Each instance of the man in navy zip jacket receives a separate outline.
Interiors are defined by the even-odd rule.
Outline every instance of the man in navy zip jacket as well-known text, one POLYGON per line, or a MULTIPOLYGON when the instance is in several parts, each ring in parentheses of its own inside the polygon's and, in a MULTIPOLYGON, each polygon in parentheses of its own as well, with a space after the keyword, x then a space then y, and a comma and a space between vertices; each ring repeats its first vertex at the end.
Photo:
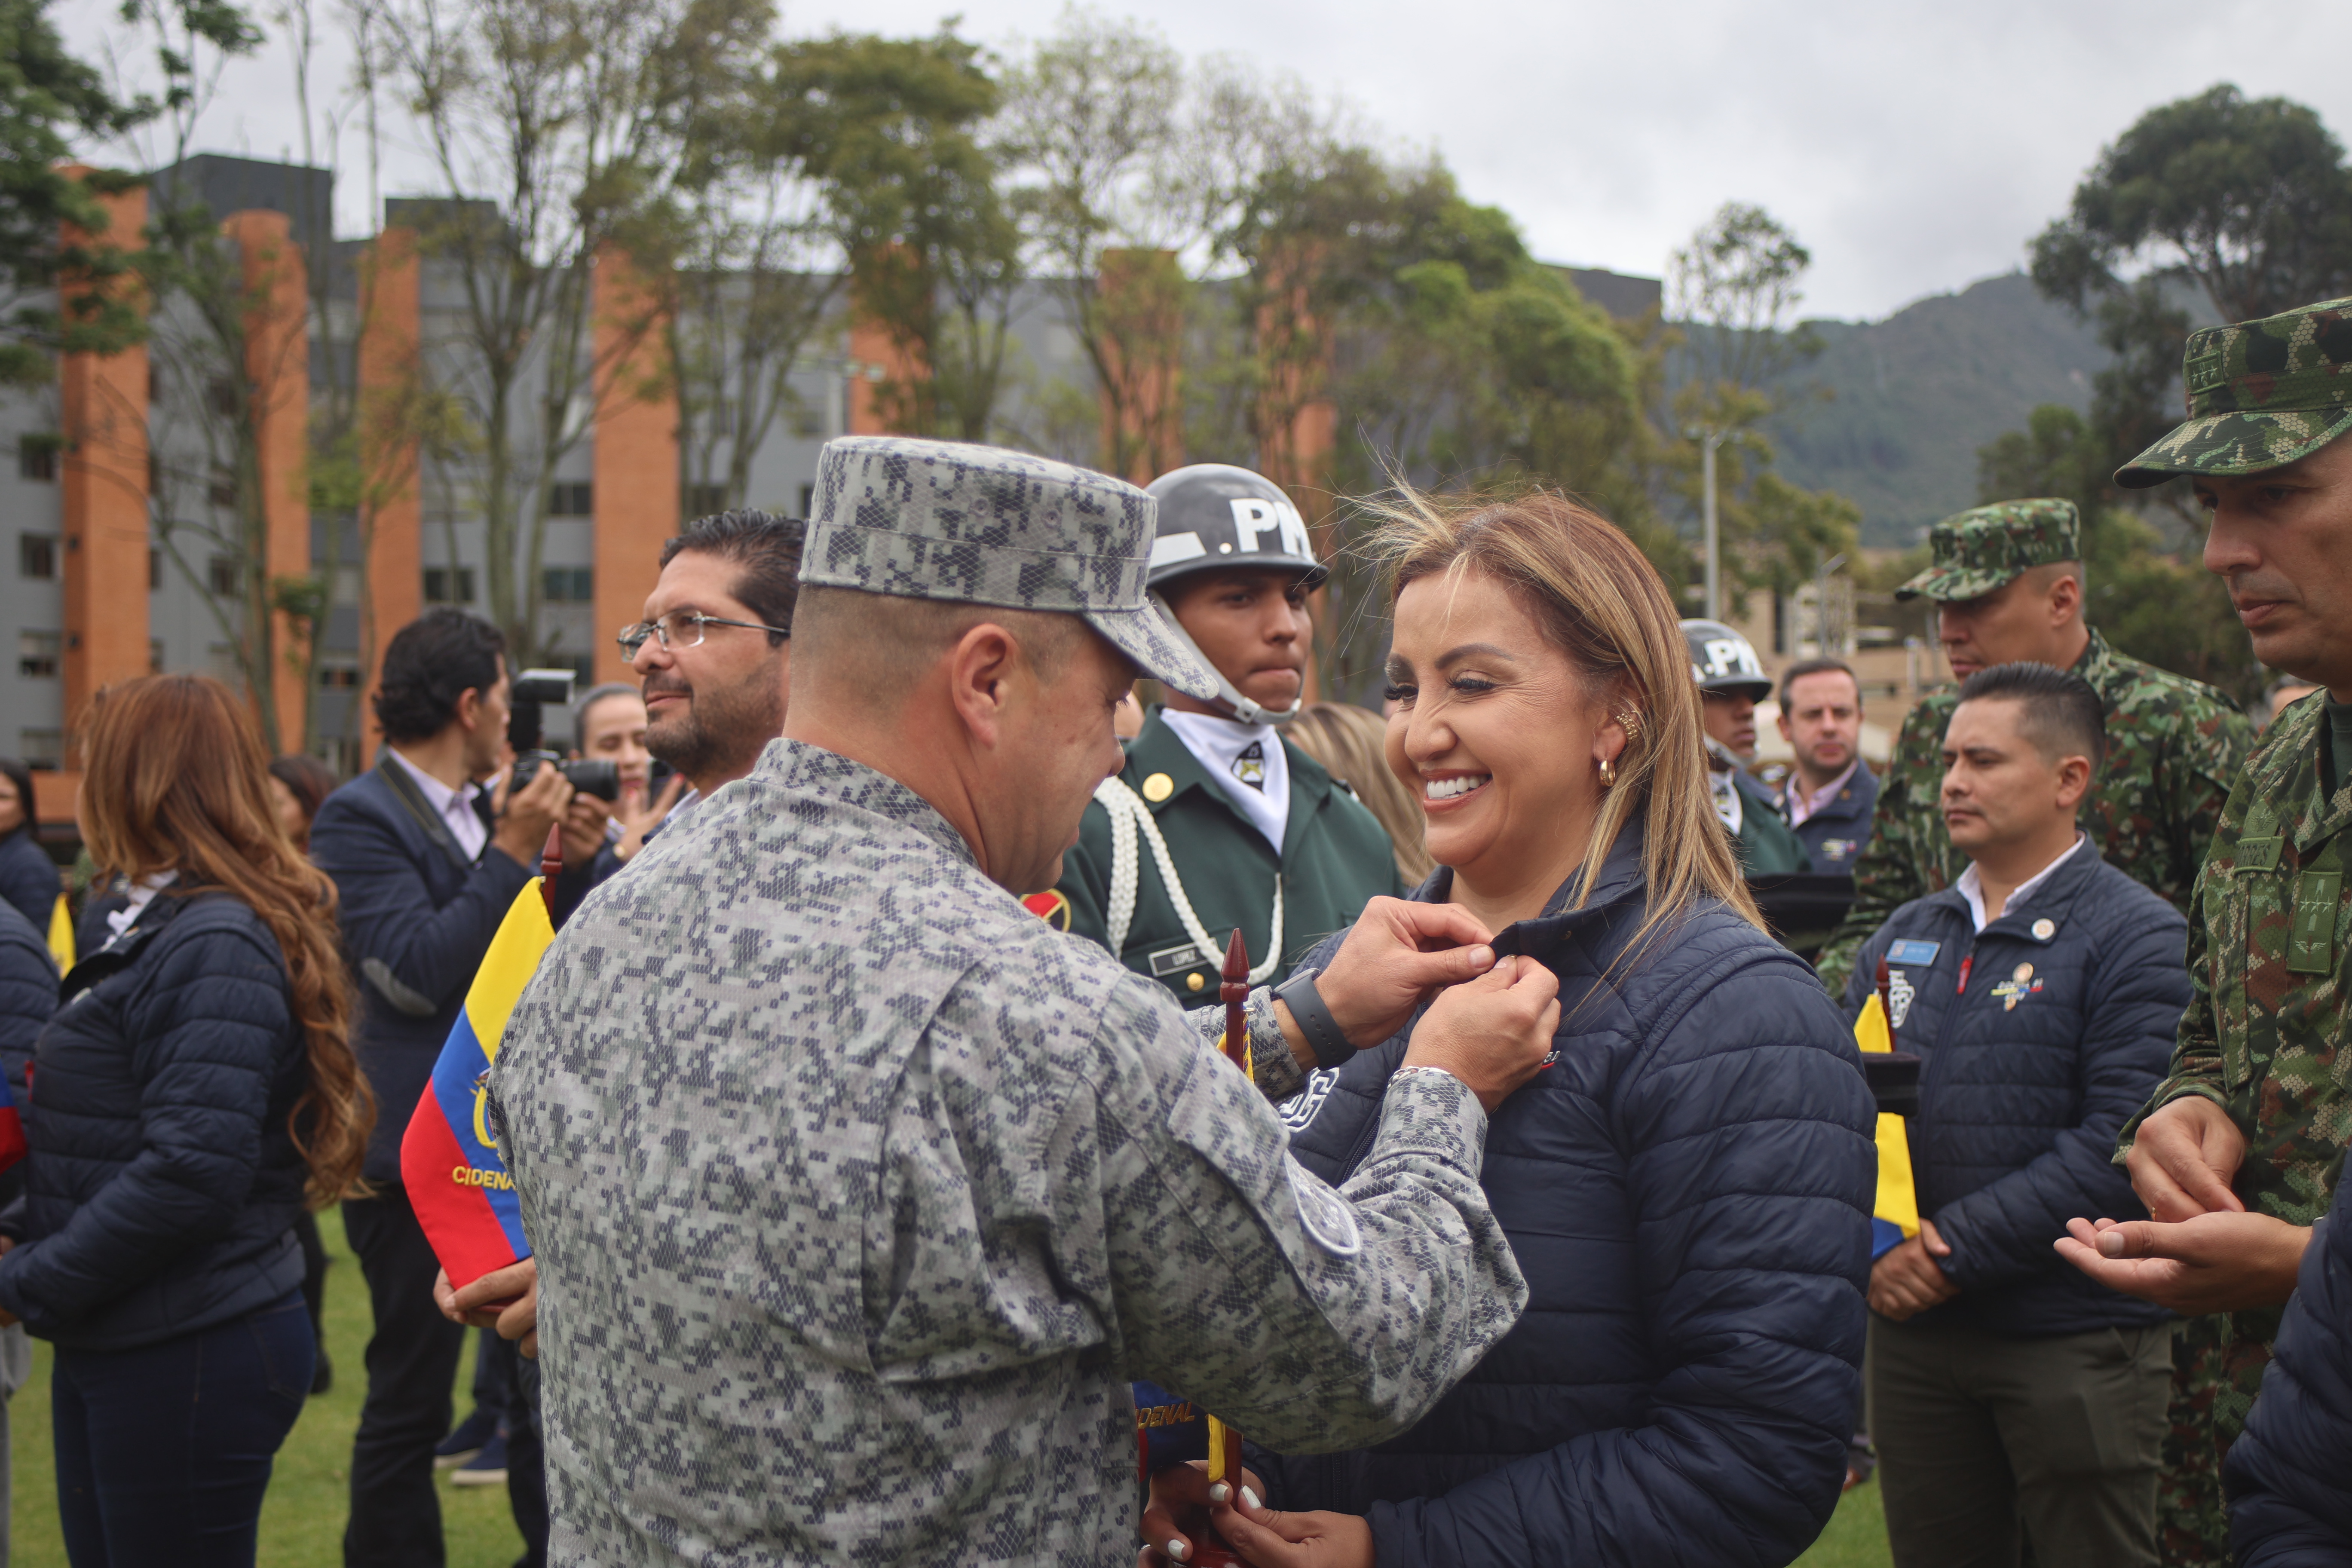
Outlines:
MULTIPOLYGON (((436 1568, 446 1560, 432 1467, 434 1447, 446 1431, 464 1329, 444 1319, 432 1298, 438 1264, 401 1185, 400 1142, 476 972, 511 902, 536 873, 550 828, 563 821, 565 862, 584 865, 603 842, 603 816, 591 806, 572 812, 572 789, 558 769, 542 768, 494 820, 475 782, 494 771, 507 729, 509 680, 500 633, 485 622, 453 609, 436 609, 400 630, 387 647, 373 706, 385 740, 375 766, 324 802, 311 827, 311 858, 338 886, 342 943, 361 996, 354 1042, 379 1110, 363 1171, 373 1194, 343 1203, 346 1231, 370 1288, 375 1328, 365 1355, 370 1383, 353 1448, 346 1564, 436 1568)), ((545 1538, 544 1505, 535 1451, 510 1454, 509 1480, 525 1539, 540 1548, 545 1538)))
POLYGON ((1845 1000, 1858 1013, 1885 958, 1897 1047, 1925 1058, 1919 1110, 1907 1120, 1921 1231, 1877 1258, 1873 1269, 1870 1388, 1891 1547, 1898 1568, 2013 1560, 2021 1529, 2040 1562, 2075 1564, 2155 1563, 2156 1493, 2170 1379, 2170 1323, 2165 1310, 2095 1286, 2052 1248, 2073 1215, 2145 1215, 2111 1154, 2116 1132, 2164 1073, 2189 989, 2182 915, 2102 859, 2074 823, 2105 750, 2100 700, 2080 678, 2044 665, 2011 664, 1981 670, 1965 684, 1944 738, 1941 806, 1953 842, 1972 862, 1952 888, 1902 906, 1862 949, 1845 1000))

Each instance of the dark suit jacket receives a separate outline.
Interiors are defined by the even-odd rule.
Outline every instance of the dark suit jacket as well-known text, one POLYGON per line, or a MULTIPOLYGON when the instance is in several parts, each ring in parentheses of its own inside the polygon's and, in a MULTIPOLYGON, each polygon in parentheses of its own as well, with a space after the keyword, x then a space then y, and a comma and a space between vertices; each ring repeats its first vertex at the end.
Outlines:
POLYGON ((0 838, 0 900, 15 908, 46 939, 62 883, 58 866, 36 840, 30 826, 0 838))
POLYGON ((472 863, 387 751, 375 768, 329 796, 311 826, 310 857, 339 889, 342 945, 362 1000, 355 1040, 361 1063, 378 1101, 378 1119, 363 1172, 370 1181, 398 1182, 401 1138, 463 1005, 467 990, 511 902, 537 872, 492 846, 472 863))
MULTIPOLYGON (((1866 763, 1861 763, 1833 800, 1791 829, 1808 851, 1816 873, 1851 876, 1869 837, 1880 784, 1866 763)), ((1802 787, 1793 770, 1783 783, 1781 796, 1775 805, 1785 820, 1790 792, 1802 787)))

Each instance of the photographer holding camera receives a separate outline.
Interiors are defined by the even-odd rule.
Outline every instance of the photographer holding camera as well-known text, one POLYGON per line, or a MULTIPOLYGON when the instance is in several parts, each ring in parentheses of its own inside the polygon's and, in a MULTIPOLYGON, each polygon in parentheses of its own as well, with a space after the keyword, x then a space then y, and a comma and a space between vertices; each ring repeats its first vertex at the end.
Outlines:
MULTIPOLYGON (((510 904, 536 872, 550 829, 562 823, 566 867, 585 867, 604 841, 607 805, 576 792, 562 766, 521 766, 536 734, 518 735, 518 768, 502 813, 493 816, 478 781, 496 772, 509 730, 512 692, 499 630, 457 609, 435 609, 399 631, 387 646, 373 704, 384 742, 374 768, 328 797, 312 825, 310 856, 339 889, 342 943, 362 1001, 353 1044, 383 1111, 362 1167, 371 1195, 344 1202, 345 1227, 371 1292, 375 1329, 365 1356, 370 1382, 353 1448, 347 1564, 440 1564, 444 1554, 432 1451, 450 1425, 451 1391, 465 1334, 435 1310, 430 1291, 439 1267, 401 1184, 400 1141, 476 972, 510 904)), ((543 1552, 546 1516, 536 1448, 510 1455, 509 1487, 527 1542, 543 1552)))

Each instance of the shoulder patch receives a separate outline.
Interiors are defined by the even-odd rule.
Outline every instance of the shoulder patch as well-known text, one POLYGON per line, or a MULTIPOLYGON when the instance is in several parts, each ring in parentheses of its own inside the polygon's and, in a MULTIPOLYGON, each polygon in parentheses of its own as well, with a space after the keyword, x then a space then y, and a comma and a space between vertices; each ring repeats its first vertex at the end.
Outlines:
POLYGON ((1276 1110, 1286 1129, 1294 1133, 1310 1125, 1328 1099, 1339 1078, 1338 1068, 1318 1068, 1308 1071, 1302 1090, 1280 1104, 1276 1110))
POLYGON ((1302 1226, 1310 1239, 1334 1257, 1351 1258, 1360 1251, 1361 1238, 1352 1210, 1339 1194, 1294 1158, 1285 1158, 1290 1186, 1298 1205, 1302 1226))

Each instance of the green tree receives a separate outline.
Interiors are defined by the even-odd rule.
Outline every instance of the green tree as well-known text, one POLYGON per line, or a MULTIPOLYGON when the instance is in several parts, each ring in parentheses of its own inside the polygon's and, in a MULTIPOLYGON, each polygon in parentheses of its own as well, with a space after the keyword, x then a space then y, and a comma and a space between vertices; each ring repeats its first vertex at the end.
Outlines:
POLYGON ((100 243, 68 244, 64 237, 68 225, 91 235, 102 234, 108 224, 96 195, 124 184, 123 177, 71 178, 58 170, 79 138, 99 142, 119 135, 151 112, 152 104, 118 104, 95 68, 71 55, 47 16, 45 0, 0 0, 0 274, 12 296, 0 302, 0 384, 22 387, 44 384, 54 376, 54 354, 66 351, 113 352, 138 341, 144 331, 140 314, 117 289, 82 292, 70 310, 59 309, 54 289, 62 274, 98 279, 122 277, 132 266, 129 256, 100 243))
POLYGON ((2067 216, 2053 222, 2032 245, 2032 276, 2042 294, 2097 321, 2099 339, 2118 357, 2096 380, 2089 427, 2105 469, 2112 470, 2169 428, 2177 416, 2179 368, 2191 323, 2188 303, 2198 297, 2224 321, 2252 319, 2352 292, 2352 179, 2340 144, 2312 110, 2281 98, 2248 100, 2233 86, 2225 84, 2149 110, 2121 135, 2077 185, 2067 216))
POLYGON ((2042 405, 2032 411, 2025 431, 2007 433, 1979 450, 1979 500, 1989 501, 2049 495, 2074 500, 2084 521, 2085 618, 2124 653, 2213 685, 2249 703, 2260 696, 2262 676, 2224 586, 2198 562, 2165 552, 2158 532, 2146 519, 2109 501, 2109 463, 2089 420, 2063 405, 2042 405))
POLYGON ((1759 206, 1728 202, 1669 261, 1666 309, 1676 324, 1662 344, 1675 377, 1658 422, 1674 433, 1655 468, 1662 488, 1703 516, 1707 502, 1706 458, 1712 448, 1723 607, 1727 613, 1750 588, 1787 595, 1815 576, 1820 563, 1840 553, 1853 560, 1859 538, 1860 510, 1834 492, 1808 492, 1771 470, 1776 457, 1760 426, 1776 411, 1790 374, 1822 352, 1819 337, 1793 320, 1811 256, 1787 227, 1759 206))
POLYGON ((990 438, 1003 380, 1022 237, 998 184, 998 161, 979 133, 999 107, 1000 92, 979 47, 945 29, 931 37, 908 39, 843 35, 785 46, 778 58, 800 101, 810 106, 809 143, 838 242, 850 259, 858 309, 885 331, 918 374, 877 387, 878 400, 894 428, 971 440, 990 438))

